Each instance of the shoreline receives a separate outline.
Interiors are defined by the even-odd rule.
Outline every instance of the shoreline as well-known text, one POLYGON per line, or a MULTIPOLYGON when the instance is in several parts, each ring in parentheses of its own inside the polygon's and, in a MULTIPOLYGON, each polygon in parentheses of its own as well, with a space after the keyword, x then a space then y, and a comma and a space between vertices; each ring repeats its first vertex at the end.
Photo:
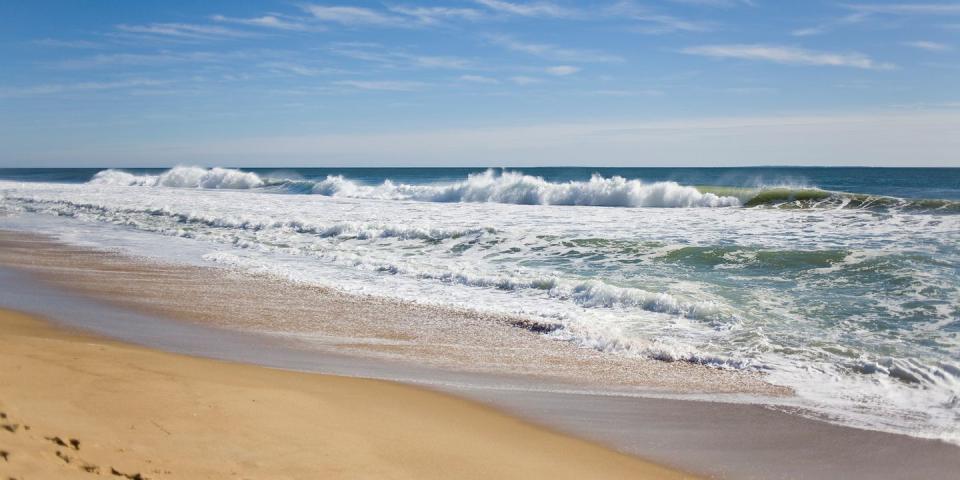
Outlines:
POLYGON ((166 353, 64 330, 22 313, 0 310, 0 340, 5 346, 0 355, 1 410, 4 416, 0 442, 6 460, 0 464, 0 471, 12 478, 89 476, 114 472, 151 478, 277 478, 309 478, 317 476, 355 478, 691 478, 695 477, 526 423, 465 399, 391 382, 292 372, 166 353))
POLYGON ((42 281, 68 291, 145 314, 199 326, 251 333, 285 342, 292 348, 403 364, 407 369, 423 366, 445 371, 512 376, 582 389, 619 389, 664 394, 752 395, 762 397, 789 397, 792 390, 768 383, 756 372, 724 370, 687 362, 668 362, 633 356, 613 355, 564 341, 557 341, 540 333, 545 326, 528 317, 491 314, 481 311, 415 303, 390 298, 344 293, 328 288, 215 265, 190 265, 67 244, 44 236, 0 230, 0 265, 26 271, 42 281))
MULTIPOLYGON (((226 330, 217 325, 207 326, 172 316, 145 315, 115 302, 103 303, 111 296, 98 296, 74 289, 64 290, 64 278, 58 283, 29 274, 0 269, 0 282, 8 292, 0 294, 0 304, 20 303, 19 309, 41 313, 68 327, 85 329, 152 348, 287 369, 361 377, 385 378, 428 387, 484 403, 512 415, 661 464, 676 465, 686 471, 727 478, 782 478, 838 476, 849 478, 896 478, 906 476, 940 477, 960 467, 956 446, 941 442, 833 425, 755 405, 643 397, 614 391, 595 391, 556 382, 539 384, 535 377, 498 375, 481 372, 453 372, 434 366, 414 366, 384 358, 365 358, 325 349, 307 349, 274 336, 226 330)), ((164 282, 172 279, 170 270, 139 270, 129 279, 164 282)), ((101 279, 108 269, 88 271, 94 280, 101 279)), ((523 331, 511 326, 510 334, 523 336, 523 331)), ((71 254, 78 250, 56 243, 71 254)), ((213 294, 214 307, 223 303, 213 294)), ((63 265, 51 271, 63 275, 63 265)))

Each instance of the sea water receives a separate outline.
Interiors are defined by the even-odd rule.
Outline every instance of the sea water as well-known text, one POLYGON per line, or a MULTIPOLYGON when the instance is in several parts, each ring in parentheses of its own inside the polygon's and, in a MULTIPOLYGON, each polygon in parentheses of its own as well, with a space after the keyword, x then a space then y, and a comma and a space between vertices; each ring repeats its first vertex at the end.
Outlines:
POLYGON ((786 168, 662 169, 246 169, 178 167, 167 170, 60 169, 56 170, 0 170, 0 209, 9 215, 0 225, 28 225, 58 216, 57 233, 66 238, 82 228, 85 241, 106 245, 124 231, 150 234, 160 244, 169 237, 186 238, 205 248, 202 260, 363 293, 527 316, 550 325, 544 336, 609 353, 764 372, 769 382, 795 388, 799 407, 829 420, 855 426, 960 442, 960 169, 786 168))

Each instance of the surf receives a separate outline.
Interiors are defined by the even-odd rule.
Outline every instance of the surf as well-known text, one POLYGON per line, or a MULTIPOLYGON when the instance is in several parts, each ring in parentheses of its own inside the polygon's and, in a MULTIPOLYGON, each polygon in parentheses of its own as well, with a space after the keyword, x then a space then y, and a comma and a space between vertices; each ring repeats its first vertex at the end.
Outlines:
POLYGON ((471 174, 461 181, 444 184, 413 184, 395 183, 389 179, 378 185, 365 185, 338 175, 330 175, 322 180, 316 181, 276 178, 263 178, 255 173, 219 167, 210 168, 179 166, 157 175, 137 175, 119 170, 109 169, 97 173, 88 183, 95 185, 107 185, 215 189, 248 189, 269 188, 285 190, 290 193, 307 193, 335 197, 451 203, 496 203, 526 205, 598 206, 621 207, 732 207, 740 205, 740 200, 734 197, 702 192, 696 188, 669 181, 647 182, 617 176, 606 178, 594 173, 588 181, 550 182, 541 177, 510 171, 498 172, 491 169, 481 173, 471 174))
POLYGON ((190 166, 178 166, 156 174, 135 174, 122 170, 108 169, 97 172, 87 183, 91 185, 238 190, 251 190, 274 193, 317 195, 340 198, 451 203, 494 203, 520 205, 589 206, 631 208, 719 208, 730 207, 776 209, 857 209, 877 211, 906 211, 946 213, 960 213, 960 202, 946 199, 902 198, 892 196, 827 190, 808 185, 779 184, 754 186, 685 185, 673 180, 647 181, 617 175, 605 176, 595 172, 586 180, 551 181, 545 178, 516 171, 491 169, 469 174, 462 180, 426 183, 402 183, 389 178, 373 185, 349 178, 342 174, 329 174, 322 178, 308 179, 269 175, 222 167, 207 168, 190 166))

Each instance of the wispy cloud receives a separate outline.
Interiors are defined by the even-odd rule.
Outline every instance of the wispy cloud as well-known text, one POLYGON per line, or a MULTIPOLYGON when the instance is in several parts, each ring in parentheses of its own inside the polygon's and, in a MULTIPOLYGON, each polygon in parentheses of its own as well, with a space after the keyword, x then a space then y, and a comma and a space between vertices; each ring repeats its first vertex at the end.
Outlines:
POLYGON ((411 25, 407 17, 387 14, 383 12, 363 7, 314 5, 310 4, 302 6, 304 10, 320 21, 340 24, 346 26, 376 26, 399 27, 411 25))
POLYGON ((930 41, 908 41, 903 43, 903 45, 918 49, 929 51, 938 52, 944 52, 952 50, 951 46, 946 44, 930 41))
POLYGON ((882 14, 905 15, 960 15, 960 3, 885 3, 883 4, 849 4, 843 5, 849 9, 865 13, 882 14))
POLYGON ((665 93, 661 90, 655 89, 641 89, 637 90, 615 89, 600 89, 586 92, 586 94, 598 96, 621 97, 655 96, 661 96, 665 93))
POLYGON ((739 6, 756 6, 756 3, 752 0, 669 0, 672 2, 681 4, 714 7, 720 7, 727 8, 739 6))
POLYGON ((534 77, 526 76, 514 76, 509 79, 512 83, 517 85, 524 86, 530 85, 542 82, 542 79, 534 77))
POLYGON ((33 42, 33 44, 40 46, 54 48, 83 49, 98 49, 104 47, 101 43, 85 40, 65 40, 49 38, 44 38, 33 42))
POLYGON ((387 5, 384 10, 353 6, 335 6, 308 4, 300 7, 318 21, 338 24, 351 27, 369 26, 395 28, 417 28, 429 26, 441 25, 447 22, 457 20, 477 21, 489 17, 484 11, 475 8, 442 6, 402 5, 387 5))
POLYGON ((690 21, 667 15, 648 14, 646 15, 637 15, 633 17, 636 20, 648 23, 648 25, 642 25, 634 28, 634 31, 650 34, 663 34, 677 32, 708 32, 714 28, 704 23, 690 21))
POLYGON ((252 32, 239 30, 217 25, 188 24, 180 23, 153 23, 145 25, 135 25, 121 24, 116 26, 117 30, 125 33, 196 40, 205 39, 250 37, 256 35, 252 32))
POLYGON ((333 68, 326 68, 311 66, 292 62, 273 61, 269 62, 262 62, 259 66, 277 73, 291 74, 295 75, 308 77, 329 74, 346 73, 342 70, 333 68))
POLYGON ((460 75, 459 80, 466 82, 484 84, 488 84, 492 85, 502 83, 498 79, 490 77, 477 75, 460 75))
POLYGON ((333 82, 334 85, 350 87, 361 90, 384 91, 413 91, 420 90, 430 85, 429 84, 417 81, 391 81, 387 80, 383 81, 347 80, 333 82))
POLYGON ((836 18, 828 20, 812 26, 796 29, 791 32, 792 36, 804 37, 824 34, 835 29, 840 27, 862 23, 870 17, 870 14, 863 12, 856 12, 836 18))
POLYGON ((589 62, 604 63, 623 62, 622 57, 593 50, 565 48, 549 44, 523 42, 506 35, 490 35, 487 37, 491 43, 511 51, 519 52, 553 60, 575 62, 589 62))
POLYGON ((475 21, 487 17, 484 13, 479 10, 472 8, 443 7, 410 6, 399 5, 388 7, 390 11, 417 19, 421 24, 430 25, 441 23, 445 21, 458 19, 463 20, 475 21))
POLYGON ((182 63, 218 63, 255 58, 265 56, 267 51, 242 51, 222 52, 200 51, 185 52, 161 51, 161 52, 148 54, 128 53, 102 54, 79 58, 65 60, 55 64, 55 67, 66 69, 78 69, 117 66, 158 66, 182 63))
POLYGON ((766 94, 777 93, 781 90, 775 87, 753 86, 748 86, 746 87, 729 87, 717 89, 718 92, 740 95, 747 95, 766 94))
POLYGON ((934 16, 955 15, 960 15, 960 3, 885 3, 881 4, 851 3, 840 6, 852 13, 833 19, 827 20, 813 26, 797 29, 791 32, 793 36, 810 36, 823 34, 844 26, 865 23, 879 16, 913 16, 930 15, 934 16))
POLYGON ((379 44, 365 43, 341 43, 330 46, 329 51, 334 54, 359 60, 377 63, 396 68, 455 69, 467 69, 474 68, 473 62, 464 58, 448 56, 440 56, 413 54, 401 51, 391 51, 379 44))
POLYGON ((465 69, 474 68, 473 63, 469 60, 457 57, 445 56, 413 55, 399 54, 399 58, 405 58, 409 60, 411 65, 421 68, 448 69, 465 69))
POLYGON ((581 12, 577 10, 550 2, 545 1, 525 3, 512 2, 501 0, 473 0, 477 3, 499 13, 504 14, 529 17, 567 18, 580 16, 581 12))
POLYGON ((575 74, 581 70, 579 67, 567 65, 560 65, 556 66, 549 67, 545 69, 546 73, 557 76, 565 76, 575 74))
POLYGON ((615 18, 632 20, 640 24, 632 29, 640 33, 653 34, 663 34, 677 32, 704 32, 713 30, 712 26, 706 23, 688 20, 674 16, 656 12, 644 6, 641 6, 629 1, 623 1, 605 9, 603 14, 615 18))
MULTIPOLYGON (((576 8, 547 1, 529 2, 524 3, 501 0, 473 0, 501 15, 535 18, 546 18, 588 20, 626 20, 639 23, 632 30, 643 33, 658 34, 682 31, 691 32, 700 32, 712 30, 711 26, 706 23, 693 21, 662 13, 637 4, 630 0, 624 0, 608 5, 593 5, 589 8, 576 8)), ((719 6, 719 2, 725 4, 741 3, 743 0, 693 0, 719 6)))
POLYGON ((84 82, 60 84, 41 84, 28 86, 8 87, 0 87, 0 97, 8 98, 11 97, 24 97, 50 95, 74 92, 84 92, 106 90, 112 90, 138 87, 159 86, 170 82, 150 79, 128 79, 128 80, 101 82, 84 82))
POLYGON ((682 53, 716 58, 728 58, 769 62, 790 65, 825 66, 847 67, 867 69, 885 70, 895 68, 894 64, 878 62, 862 54, 856 53, 840 53, 816 51, 793 47, 757 44, 730 44, 726 45, 706 45, 686 48, 681 50, 682 53))
POLYGON ((291 31, 298 31, 321 30, 323 28, 315 25, 309 25, 302 20, 286 18, 286 19, 276 15, 266 15, 258 17, 244 18, 229 17, 221 15, 215 15, 210 18, 216 22, 229 23, 257 27, 291 31))

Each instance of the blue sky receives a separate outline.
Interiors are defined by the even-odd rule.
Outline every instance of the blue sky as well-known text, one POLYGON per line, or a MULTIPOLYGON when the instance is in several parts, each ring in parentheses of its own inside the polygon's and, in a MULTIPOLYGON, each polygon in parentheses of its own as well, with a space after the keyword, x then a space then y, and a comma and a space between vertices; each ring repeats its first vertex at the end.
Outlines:
POLYGON ((315 165, 639 165, 960 165, 960 3, 727 0, 603 1, 597 2, 480 0, 353 2, 230 1, 8 1, 0 5, 0 166, 315 165))

